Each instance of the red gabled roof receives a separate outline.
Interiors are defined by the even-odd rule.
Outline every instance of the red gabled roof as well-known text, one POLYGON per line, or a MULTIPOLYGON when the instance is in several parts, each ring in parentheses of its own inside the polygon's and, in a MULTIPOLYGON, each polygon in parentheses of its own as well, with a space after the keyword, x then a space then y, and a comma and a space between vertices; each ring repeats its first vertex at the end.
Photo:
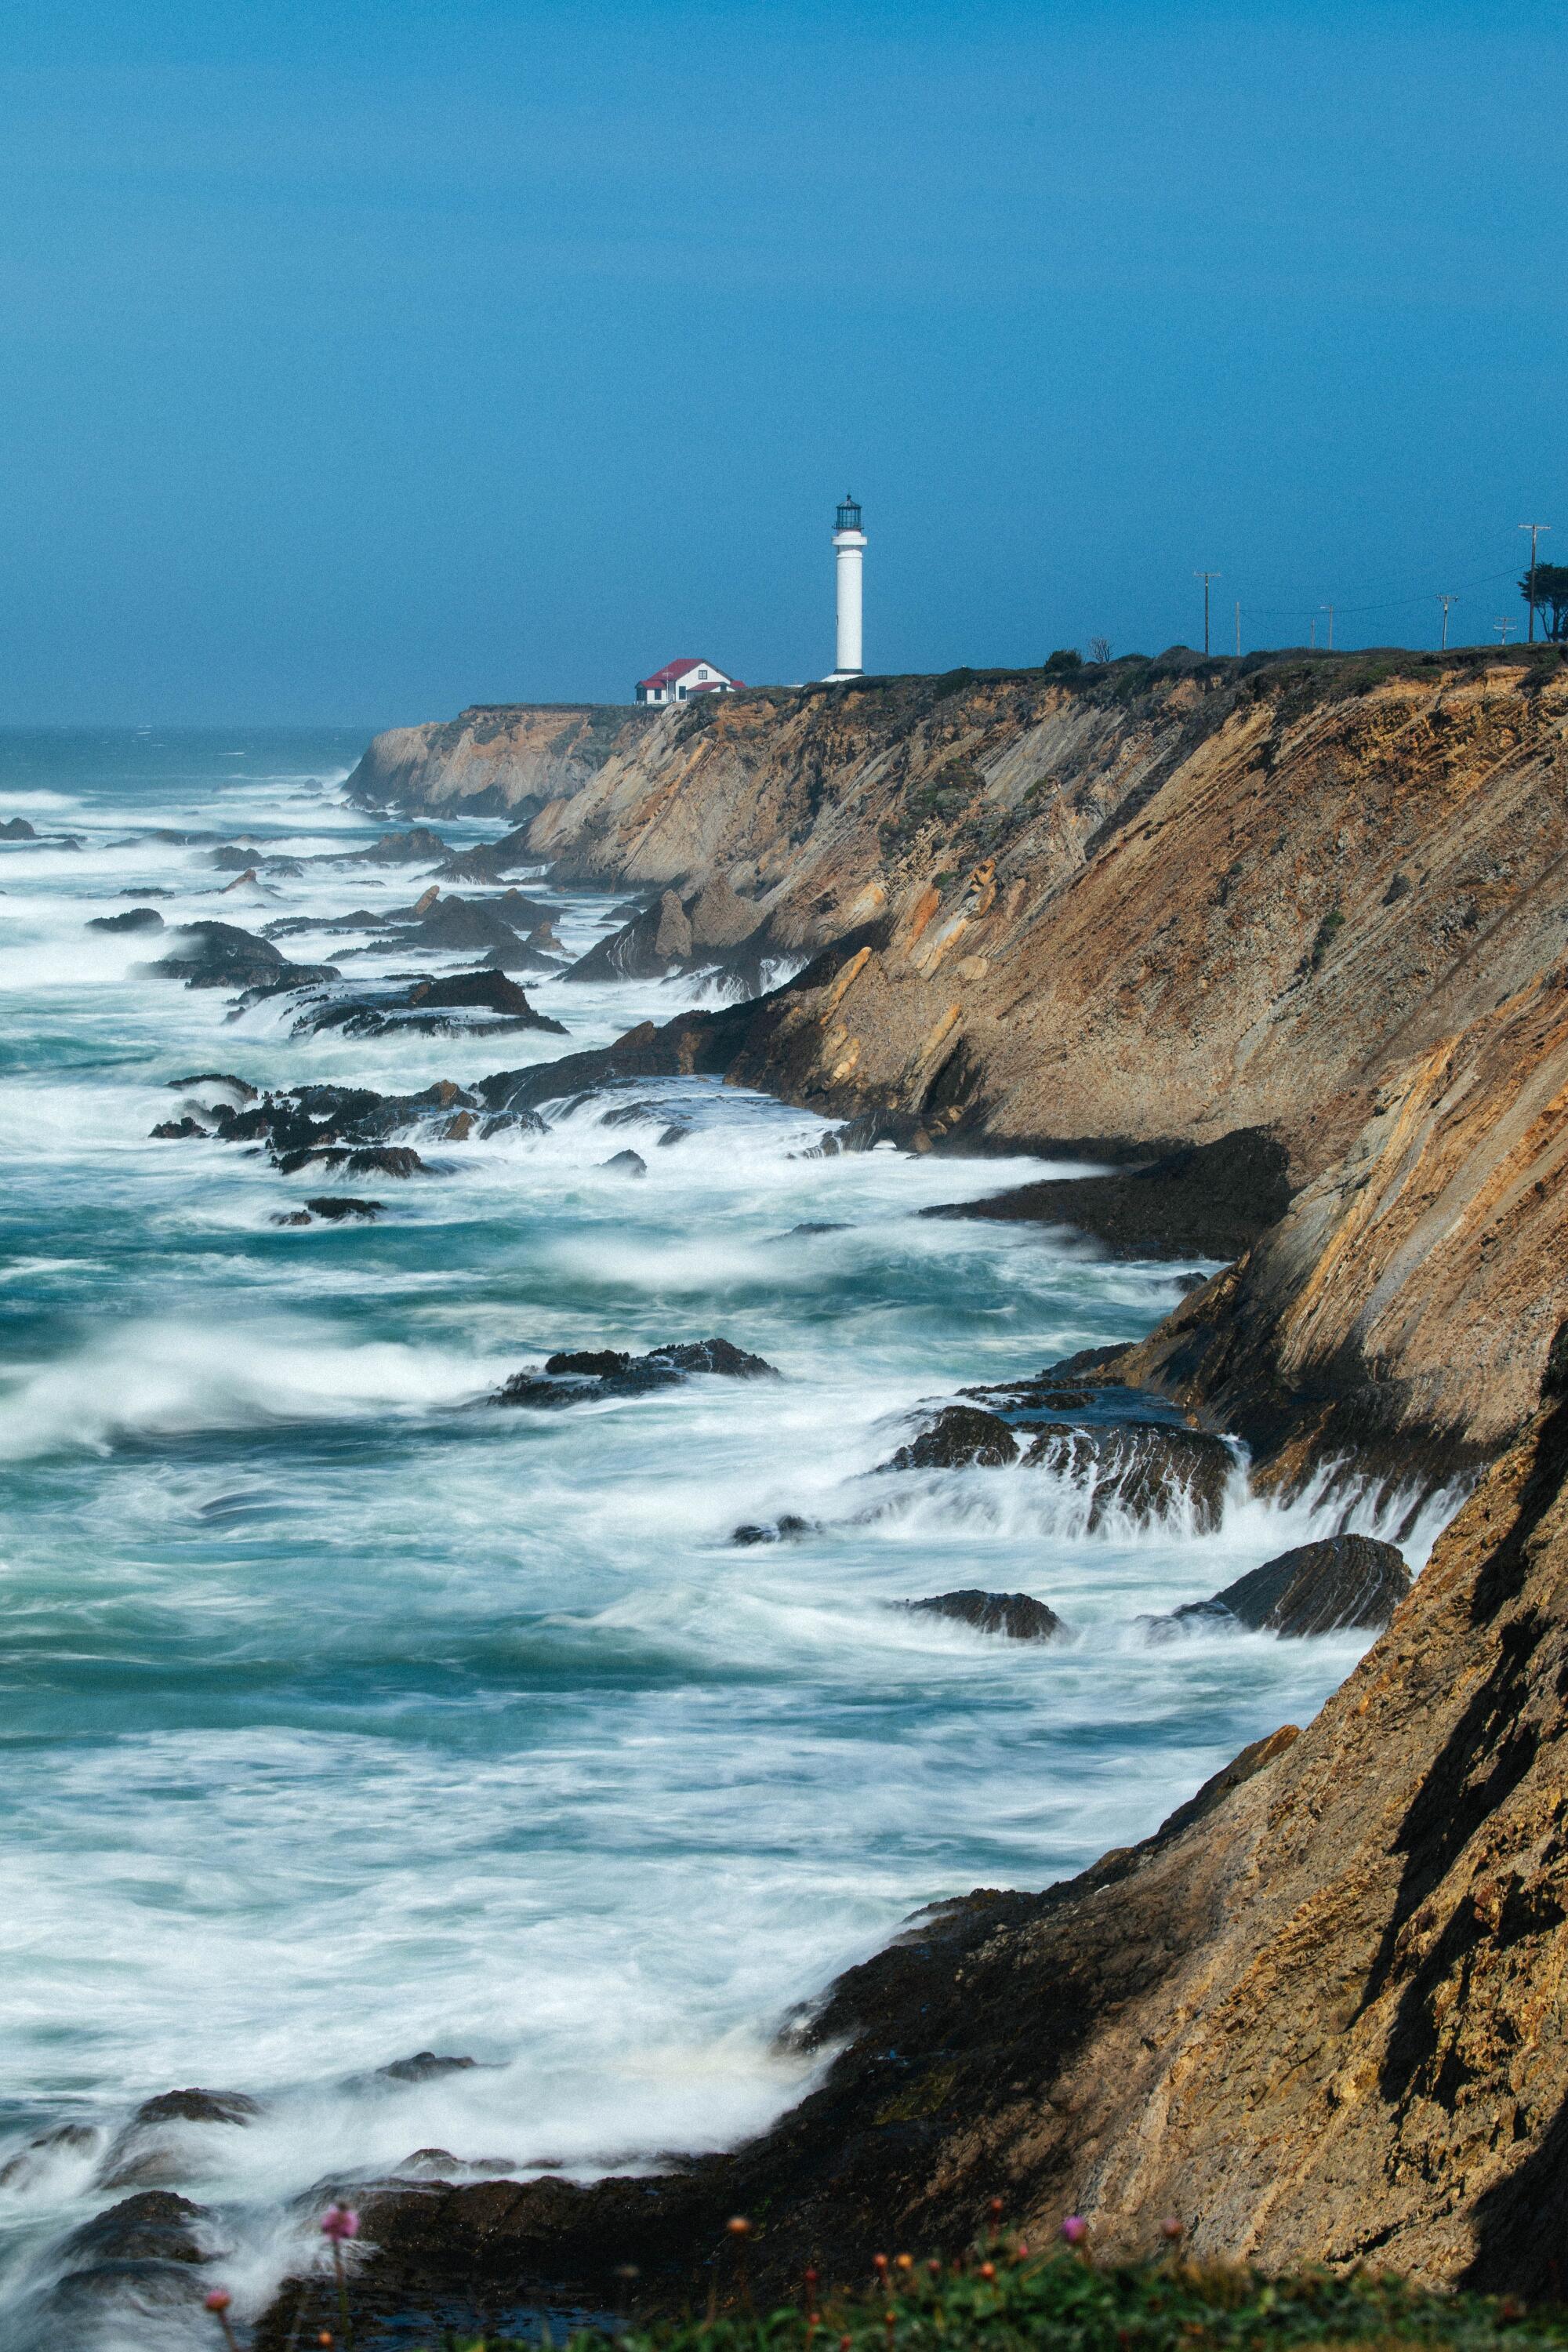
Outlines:
POLYGON ((718 670, 718 666, 710 661, 705 661, 700 657, 682 657, 670 662, 647 678, 637 681, 638 688, 647 688, 671 684, 685 674, 700 667, 707 667, 721 677, 727 677, 727 674, 718 670))

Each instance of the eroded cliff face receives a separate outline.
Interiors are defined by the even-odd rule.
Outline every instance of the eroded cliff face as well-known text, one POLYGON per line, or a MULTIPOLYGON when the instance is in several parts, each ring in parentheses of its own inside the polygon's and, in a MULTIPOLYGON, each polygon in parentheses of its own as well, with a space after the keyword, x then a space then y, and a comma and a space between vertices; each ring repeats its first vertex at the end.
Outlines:
POLYGON ((384 732, 375 738, 347 783, 349 798, 372 808, 419 813, 531 815, 549 801, 568 797, 589 782, 618 747, 632 741, 657 719, 658 714, 618 706, 474 706, 449 722, 431 722, 384 732))
POLYGON ((1552 648, 1529 655, 1135 662, 1058 680, 1040 672, 885 681, 719 698, 686 710, 558 728, 562 713, 506 713, 369 754, 418 807, 473 784, 518 804, 562 759, 574 780, 533 818, 530 845, 581 879, 734 889, 755 919, 747 953, 824 953, 750 1020, 678 1024, 678 1061, 771 1088, 925 1146, 1100 1145, 1112 1154, 1256 1129, 1276 1140, 1300 1196, 1283 1224, 1137 1358, 1136 1372, 1227 1417, 1254 1439, 1264 1475, 1299 1479, 1335 1451, 1395 1439, 1431 1478, 1468 1471, 1522 1425, 1554 1327, 1563 1234, 1562 971, 1568 938, 1568 667, 1552 648))
POLYGON ((1362 1471, 1373 1465, 1394 1483, 1441 1482, 1466 1472, 1506 1444, 1529 1417, 1568 1296, 1568 961, 1560 962, 1459 1032, 1398 1066, 1374 1095, 1371 1114, 1345 1153, 1300 1192, 1280 1223, 1117 1365, 1126 1378, 1159 1386, 1243 1431, 1259 1456, 1258 1483, 1292 1486, 1336 1454, 1362 1471))
POLYGON ((943 1939, 884 1956, 839 1988, 822 2029, 858 2033, 816 2109, 815 2166, 865 2221, 893 2219, 904 2242, 952 2241, 998 2187, 1020 2217, 1047 2227, 1073 2209, 1088 2215, 1105 2251, 1151 2252, 1163 2213, 1184 2216, 1196 2253, 1268 2263, 1377 2261, 1429 2276, 1561 2294, 1560 2243, 1568 2182, 1568 1844, 1563 1694, 1568 1679, 1568 1407, 1554 1397, 1460 1513, 1387 1633, 1305 1733, 1278 1735, 1231 1769, 1237 1786, 1014 1916, 960 1906, 943 1939), (833 2147, 829 2114, 882 2124, 881 2147, 833 2147), (900 2116, 923 2126, 914 2162, 885 2127, 900 2116))

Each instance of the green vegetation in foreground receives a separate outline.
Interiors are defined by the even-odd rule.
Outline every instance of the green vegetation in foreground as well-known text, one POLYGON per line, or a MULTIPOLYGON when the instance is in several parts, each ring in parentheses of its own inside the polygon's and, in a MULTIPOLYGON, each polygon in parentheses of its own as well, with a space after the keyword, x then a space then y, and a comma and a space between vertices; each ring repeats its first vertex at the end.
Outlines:
MULTIPOLYGON (((879 2258, 879 2283, 867 2294, 825 2295, 814 2309, 816 2281, 806 2273, 800 2304, 766 2313, 637 2325, 611 2334, 585 2330, 572 2336, 570 2352, 964 2352, 969 2346, 999 2352, 1203 2352, 1297 2346, 1462 2347, 1471 2352, 1493 2346, 1568 2345, 1568 2311, 1526 2308, 1513 2300, 1424 2292, 1392 2275, 1305 2271, 1273 2279, 1246 2269, 1202 2265, 1175 2257, 1150 2264, 1100 2265, 1069 2252, 1032 2259, 1025 2244, 1010 2242, 960 2265, 879 2258)), ((540 2352, 539 2344, 490 2337, 448 2342, 445 2352, 540 2352)), ((744 2264, 737 2263, 733 2290, 747 2301, 744 2264)))

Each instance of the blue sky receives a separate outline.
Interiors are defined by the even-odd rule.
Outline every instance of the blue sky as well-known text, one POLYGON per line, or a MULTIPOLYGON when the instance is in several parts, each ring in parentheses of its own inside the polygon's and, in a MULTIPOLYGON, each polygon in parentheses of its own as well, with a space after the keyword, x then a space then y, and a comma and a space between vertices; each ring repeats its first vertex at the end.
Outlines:
POLYGON ((0 30, 0 721, 407 721, 481 699, 626 698, 638 674, 689 652, 761 681, 817 675, 832 663, 831 509, 850 485, 867 509, 867 666, 895 670, 1028 662, 1100 634, 1124 651, 1201 636, 1200 566, 1215 568, 1215 644, 1228 646, 1238 596, 1246 646, 1304 642, 1320 604, 1339 604, 1338 643, 1436 642, 1438 589, 1462 590, 1453 632, 1468 642, 1522 609, 1511 583, 1521 519, 1551 521, 1568 562, 1568 327, 1555 166, 1568 110, 1568 38, 1561 1, 1203 6, 1170 0, 622 5, 488 0, 58 0, 0 30))

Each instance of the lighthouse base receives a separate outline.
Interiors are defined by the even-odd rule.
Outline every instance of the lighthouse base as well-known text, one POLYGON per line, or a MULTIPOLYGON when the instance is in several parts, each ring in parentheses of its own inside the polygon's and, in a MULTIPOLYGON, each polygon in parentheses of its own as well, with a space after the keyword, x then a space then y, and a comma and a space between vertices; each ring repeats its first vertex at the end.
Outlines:
POLYGON ((861 679, 865 674, 860 670, 837 670, 818 681, 824 683, 840 683, 852 682, 861 679))

